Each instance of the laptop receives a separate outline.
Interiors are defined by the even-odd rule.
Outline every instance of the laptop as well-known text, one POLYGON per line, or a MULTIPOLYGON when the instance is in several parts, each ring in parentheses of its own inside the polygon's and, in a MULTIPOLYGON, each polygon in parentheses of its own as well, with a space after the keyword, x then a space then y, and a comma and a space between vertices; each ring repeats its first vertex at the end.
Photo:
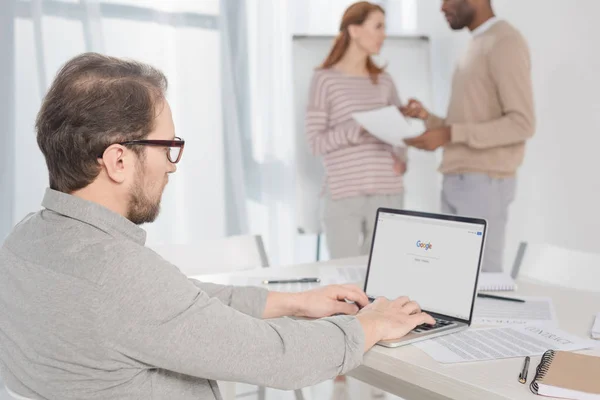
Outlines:
POLYGON ((486 235, 487 222, 482 219, 383 208, 379 208, 376 215, 373 239, 365 281, 364 290, 371 301, 381 296, 391 299, 406 296, 419 303, 421 309, 431 315, 437 322, 434 326, 424 324, 416 328, 404 337, 395 340, 381 341, 379 345, 387 347, 397 347, 465 330, 471 325, 479 275, 486 235))

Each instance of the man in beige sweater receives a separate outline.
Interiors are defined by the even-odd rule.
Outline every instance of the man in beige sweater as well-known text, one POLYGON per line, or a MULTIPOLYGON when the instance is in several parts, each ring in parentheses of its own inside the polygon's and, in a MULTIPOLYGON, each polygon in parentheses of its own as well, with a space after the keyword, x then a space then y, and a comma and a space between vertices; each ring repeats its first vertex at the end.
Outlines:
POLYGON ((418 100, 411 99, 402 110, 405 115, 425 120, 427 131, 420 136, 406 140, 406 144, 422 150, 433 151, 440 147, 444 147, 443 157, 440 170, 444 175, 442 194, 442 209, 444 213, 476 216, 486 218, 489 226, 484 262, 482 268, 486 271, 501 271, 508 209, 515 196, 516 173, 523 160, 526 140, 533 136, 535 121, 531 77, 531 65, 528 47, 522 35, 510 24, 495 17, 490 0, 443 0, 442 9, 451 28, 457 31, 466 27, 472 32, 473 37, 453 76, 451 97, 446 118, 440 118, 428 112, 418 100))

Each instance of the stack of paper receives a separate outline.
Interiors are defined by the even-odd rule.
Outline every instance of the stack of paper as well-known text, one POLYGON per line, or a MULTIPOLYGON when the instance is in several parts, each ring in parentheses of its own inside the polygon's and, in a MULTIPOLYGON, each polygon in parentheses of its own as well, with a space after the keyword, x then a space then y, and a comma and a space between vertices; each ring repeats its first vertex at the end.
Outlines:
POLYGON ((527 325, 523 326, 502 327, 481 329, 471 329, 457 333, 443 336, 414 344, 437 361, 443 363, 452 363, 467 362, 540 355, 548 349, 552 349, 569 351, 592 348, 596 345, 592 340, 582 339, 553 327, 527 325))
POLYGON ((591 334, 593 339, 600 339, 600 314, 599 312, 596 316, 596 318, 594 324, 592 328, 592 332, 591 334))
POLYGON ((541 325, 556 326, 557 322, 556 314, 554 309, 552 299, 545 297, 518 296, 526 302, 523 303, 514 302, 485 298, 477 298, 475 305, 473 320, 474 324, 490 326, 515 325, 541 325))

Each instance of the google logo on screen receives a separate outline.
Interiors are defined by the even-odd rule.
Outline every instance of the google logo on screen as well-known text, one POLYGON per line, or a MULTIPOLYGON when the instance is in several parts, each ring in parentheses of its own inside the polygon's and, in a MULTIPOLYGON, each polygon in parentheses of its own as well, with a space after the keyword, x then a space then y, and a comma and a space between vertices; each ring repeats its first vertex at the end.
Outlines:
POLYGON ((419 248, 422 248, 426 250, 427 251, 431 249, 432 249, 432 245, 430 242, 428 243, 423 242, 419 240, 416 242, 416 246, 419 248))

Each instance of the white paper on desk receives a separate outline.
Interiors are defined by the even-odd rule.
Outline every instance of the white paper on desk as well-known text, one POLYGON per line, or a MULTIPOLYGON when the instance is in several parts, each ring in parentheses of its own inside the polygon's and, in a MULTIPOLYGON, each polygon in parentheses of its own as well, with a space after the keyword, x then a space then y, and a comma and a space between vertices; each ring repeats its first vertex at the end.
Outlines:
POLYGON ((542 325, 557 326, 557 319, 552 299, 547 297, 541 297, 519 296, 519 298, 525 300, 525 303, 521 303, 485 298, 477 298, 476 301, 473 319, 473 323, 479 325, 497 326, 508 325, 542 325))
POLYGON ((348 267, 324 268, 319 275, 320 282, 298 283, 286 283, 264 284, 264 280, 287 280, 303 278, 305 277, 279 277, 275 274, 261 277, 248 277, 244 276, 236 277, 232 277, 229 283, 236 286, 256 286, 263 287, 271 291, 284 292, 292 293, 306 291, 322 286, 337 284, 356 283, 364 281, 367 267, 357 266, 348 267))
POLYGON ((324 282, 311 282, 303 283, 299 282, 266 284, 263 282, 266 280, 287 280, 303 278, 305 277, 278 277, 274 275, 268 275, 270 276, 258 277, 248 277, 244 276, 234 277, 230 280, 229 284, 236 286, 251 286, 262 287, 270 291, 294 293, 310 290, 321 286, 324 282))
POLYGON ((482 272, 479 277, 478 284, 478 291, 511 291, 516 290, 517 285, 510 275, 506 273, 482 272))
POLYGON ((595 321, 592 328, 592 332, 591 334, 594 339, 600 339, 600 314, 599 312, 596 316, 595 321))
POLYGON ((382 141, 392 145, 402 147, 406 146, 403 139, 415 136, 415 135, 407 121, 395 105, 363 112, 352 113, 352 117, 368 132, 382 141))
POLYGON ((480 329, 473 329, 417 343, 415 345, 437 361, 443 363, 456 363, 540 355, 550 349, 570 351, 592 348, 598 345, 594 341, 577 337, 552 327, 536 326, 515 326, 511 327, 480 329))
POLYGON ((350 266, 348 267, 338 267, 334 270, 330 269, 325 270, 322 276, 322 281, 324 280, 328 282, 327 284, 342 284, 359 283, 364 282, 367 267, 363 266, 350 266))

